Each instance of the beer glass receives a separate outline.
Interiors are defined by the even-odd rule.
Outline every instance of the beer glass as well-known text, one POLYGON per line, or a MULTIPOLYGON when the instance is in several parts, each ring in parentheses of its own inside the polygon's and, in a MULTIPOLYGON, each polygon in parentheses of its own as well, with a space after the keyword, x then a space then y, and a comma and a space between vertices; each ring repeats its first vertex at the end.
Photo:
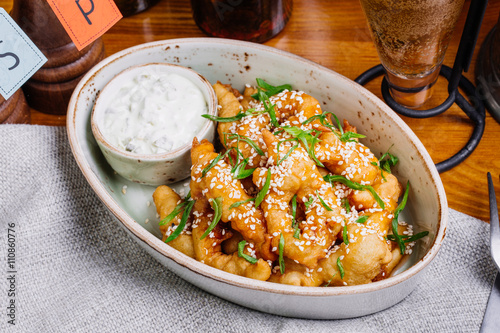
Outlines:
POLYGON ((200 29, 210 36, 243 40, 262 43, 277 35, 285 26, 289 19, 292 11, 292 6, 293 0, 191 0, 194 20, 200 29))
POLYGON ((421 106, 432 96, 432 88, 438 77, 443 59, 458 18, 463 6, 464 0, 360 0, 365 15, 367 19, 372 37, 382 64, 386 71, 386 76, 392 96, 396 102, 410 108, 416 108, 421 106))

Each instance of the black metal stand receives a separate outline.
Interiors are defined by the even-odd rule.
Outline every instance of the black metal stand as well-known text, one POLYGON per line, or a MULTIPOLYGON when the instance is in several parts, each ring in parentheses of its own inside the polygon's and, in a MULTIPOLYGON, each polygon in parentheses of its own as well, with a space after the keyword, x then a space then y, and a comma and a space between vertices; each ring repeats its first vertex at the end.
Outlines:
MULTIPOLYGON (((382 95, 386 103, 396 112, 404 116, 421 119, 435 116, 447 111, 455 102, 474 123, 474 130, 467 144, 457 153, 451 157, 435 165, 440 173, 449 170, 462 162, 472 153, 479 143, 482 137, 485 126, 485 109, 484 105, 477 95, 476 87, 465 77, 461 76, 459 82, 459 87, 462 88, 466 95, 475 102, 473 107, 456 89, 452 91, 447 99, 440 105, 431 109, 425 110, 415 110, 404 107, 395 101, 390 94, 387 80, 384 78, 382 82, 382 95)), ((379 76, 385 74, 385 70, 382 65, 378 65, 361 74, 355 81, 360 84, 363 85, 379 76)), ((440 74, 447 79, 450 80, 452 72, 451 68, 447 66, 442 66, 440 74)))
MULTIPOLYGON (((426 118, 438 115, 446 111, 455 103, 461 108, 464 112, 474 123, 474 130, 467 144, 457 153, 451 157, 435 165, 439 173, 449 170, 464 161, 472 153, 479 143, 482 137, 485 126, 485 107, 483 102, 479 96, 476 88, 469 80, 462 75, 463 71, 467 72, 473 53, 479 31, 486 7, 488 1, 472 1, 470 6, 469 11, 453 68, 443 65, 440 71, 440 75, 446 78, 449 82, 448 87, 449 97, 440 105, 431 109, 425 110, 415 110, 407 108, 401 105, 394 100, 389 91, 389 85, 385 77, 383 80, 381 88, 383 97, 386 103, 396 112, 407 117, 418 118, 426 118), (458 91, 459 86, 473 104, 469 103, 465 97, 458 91)), ((354 80, 362 85, 386 73, 382 65, 378 65, 363 73, 354 80)))

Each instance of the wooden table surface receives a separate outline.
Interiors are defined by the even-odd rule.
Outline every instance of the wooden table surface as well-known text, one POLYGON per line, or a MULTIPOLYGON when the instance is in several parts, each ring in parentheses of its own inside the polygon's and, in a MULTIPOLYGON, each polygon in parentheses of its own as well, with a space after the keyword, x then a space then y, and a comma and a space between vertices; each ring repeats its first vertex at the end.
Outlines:
MULTIPOLYGON (((283 31, 265 44, 309 59, 352 79, 379 63, 378 57, 370 36, 359 2, 355 0, 294 0, 293 12, 290 20, 283 31)), ((500 125, 487 112, 485 132, 479 145, 470 157, 458 166, 441 174, 450 208, 460 211, 485 221, 489 220, 486 174, 489 170, 494 176, 497 193, 500 193, 500 125)), ((158 4, 144 12, 130 17, 124 18, 111 28, 103 37, 107 56, 124 49, 142 43, 166 39, 204 36, 192 19, 190 2, 186 0, 161 0, 158 4)), ((423 143, 436 163, 444 160, 460 150, 468 140, 473 128, 472 122, 468 118, 455 104, 451 109, 436 117, 425 119, 415 119, 402 117, 423 143)), ((486 12, 470 69, 464 75, 473 82, 475 64, 480 46, 488 33, 497 22, 500 11, 500 0, 490 0, 486 12)), ((452 68, 470 1, 467 0, 463 11, 445 58, 444 63, 452 68)), ((32 110, 32 124, 65 126, 66 116, 51 115, 32 110)), ((435 105, 439 104, 447 97, 446 80, 440 79, 431 102, 435 105)), ((380 97, 380 80, 376 80, 366 85, 368 89, 380 97)), ((0 0, 0 6, 9 11, 12 7, 12 0, 0 0)))

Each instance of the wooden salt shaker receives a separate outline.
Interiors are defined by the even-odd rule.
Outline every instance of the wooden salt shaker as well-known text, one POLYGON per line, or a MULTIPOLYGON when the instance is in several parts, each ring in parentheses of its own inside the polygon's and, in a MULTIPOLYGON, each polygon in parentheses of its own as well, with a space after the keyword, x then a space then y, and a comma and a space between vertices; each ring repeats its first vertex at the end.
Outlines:
POLYGON ((48 59, 46 63, 24 84, 23 88, 28 104, 33 108, 41 112, 53 114, 66 114, 69 100, 74 89, 85 73, 105 57, 104 46, 101 37, 80 51, 76 47, 48 4, 46 0, 14 0, 11 16, 48 59))
POLYGON ((0 124, 12 124, 16 123, 21 124, 27 124, 31 122, 31 117, 30 108, 26 102, 26 100, 22 90, 18 89, 9 99, 5 100, 0 94, 0 124))

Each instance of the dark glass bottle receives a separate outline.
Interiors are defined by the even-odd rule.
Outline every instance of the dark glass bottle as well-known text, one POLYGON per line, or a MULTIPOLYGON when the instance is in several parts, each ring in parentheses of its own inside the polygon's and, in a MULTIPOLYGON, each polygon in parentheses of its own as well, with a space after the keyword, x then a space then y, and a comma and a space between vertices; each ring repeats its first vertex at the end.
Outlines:
POLYGON ((290 17, 292 12, 292 0, 191 0, 194 20, 200 29, 210 36, 258 42, 264 42, 275 36, 284 28, 290 17))
POLYGON ((156 4, 159 0, 114 0, 115 3, 124 17, 127 17, 138 13, 144 11, 150 7, 156 4))

